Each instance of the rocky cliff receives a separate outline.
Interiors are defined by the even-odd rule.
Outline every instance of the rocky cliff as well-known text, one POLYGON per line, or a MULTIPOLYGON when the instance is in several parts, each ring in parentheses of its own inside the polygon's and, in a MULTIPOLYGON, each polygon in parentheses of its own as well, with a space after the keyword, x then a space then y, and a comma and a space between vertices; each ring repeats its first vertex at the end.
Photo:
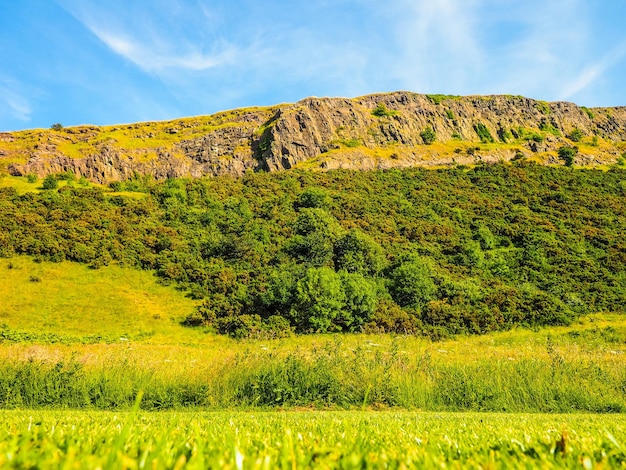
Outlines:
POLYGON ((626 152, 626 107, 588 109, 564 102, 549 103, 516 96, 476 96, 462 97, 395 92, 351 99, 335 98, 307 98, 297 103, 265 108, 240 109, 209 116, 168 121, 104 127, 88 126, 0 133, 0 168, 14 175, 59 173, 69 171, 97 182, 104 183, 150 173, 155 178, 230 174, 237 176, 249 171, 277 171, 296 167, 329 169, 334 168, 369 169, 414 166, 436 166, 528 158, 544 163, 562 164, 558 149, 570 146, 574 151, 574 164, 587 165, 614 163, 626 152))

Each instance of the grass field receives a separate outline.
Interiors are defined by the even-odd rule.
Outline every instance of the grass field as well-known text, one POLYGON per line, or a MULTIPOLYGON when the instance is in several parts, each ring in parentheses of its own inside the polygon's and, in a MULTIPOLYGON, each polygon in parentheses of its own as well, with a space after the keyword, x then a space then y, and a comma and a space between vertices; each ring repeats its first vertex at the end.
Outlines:
POLYGON ((618 468, 626 465, 626 417, 622 416, 385 412, 350 412, 148 413, 0 411, 0 467, 5 468, 246 468, 582 468, 618 468))
POLYGON ((160 285, 150 273, 113 265, 96 270, 72 263, 37 263, 26 257, 0 259, 0 452, 0 468, 548 468, 619 468, 626 465, 626 317, 615 314, 588 315, 569 326, 536 330, 522 329, 434 342, 422 337, 391 335, 309 335, 284 338, 235 340, 179 324, 195 303, 175 288, 160 285), (142 396, 140 411, 131 411, 138 395, 142 396))
POLYGON ((161 286, 150 272, 111 266, 107 266, 97 270, 91 269, 84 265, 69 262, 57 263, 43 262, 38 264, 27 257, 15 257, 10 259, 0 259, 0 324, 6 329, 24 333, 36 341, 39 334, 40 342, 49 342, 52 336, 79 341, 87 336, 104 341, 116 341, 121 337, 132 338, 157 336, 155 340, 177 340, 179 334, 185 333, 193 337, 194 332, 179 326, 180 321, 193 310, 196 303, 174 288, 161 286))

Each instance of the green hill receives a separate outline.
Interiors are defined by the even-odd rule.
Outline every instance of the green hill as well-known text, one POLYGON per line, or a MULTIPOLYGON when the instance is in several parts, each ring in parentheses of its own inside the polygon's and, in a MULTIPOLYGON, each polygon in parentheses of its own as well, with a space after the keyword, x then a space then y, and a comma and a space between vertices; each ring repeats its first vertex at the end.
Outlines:
POLYGON ((30 258, 20 256, 0 260, 0 320, 2 338, 13 341, 77 343, 82 342, 115 342, 141 339, 159 342, 183 341, 196 336, 179 324, 192 311, 197 303, 171 287, 162 286, 151 272, 111 265, 95 270, 80 264, 67 261, 55 263, 45 261, 36 263, 30 258))
POLYGON ((141 177, 116 185, 116 190, 133 190, 139 198, 73 183, 56 190, 21 193, 11 187, 0 189, 0 256, 31 255, 36 261, 80 262, 98 271, 112 265, 154 271, 163 283, 178 287, 201 304, 193 313, 185 306, 186 323, 237 336, 280 336, 295 332, 380 331, 419 334, 440 338, 450 334, 483 333, 520 326, 567 325, 582 314, 598 312, 622 312, 626 295, 625 194, 626 171, 616 166, 607 171, 542 166, 521 162, 435 170, 413 169, 365 172, 358 171, 251 173, 242 178, 172 179, 159 183, 141 177))

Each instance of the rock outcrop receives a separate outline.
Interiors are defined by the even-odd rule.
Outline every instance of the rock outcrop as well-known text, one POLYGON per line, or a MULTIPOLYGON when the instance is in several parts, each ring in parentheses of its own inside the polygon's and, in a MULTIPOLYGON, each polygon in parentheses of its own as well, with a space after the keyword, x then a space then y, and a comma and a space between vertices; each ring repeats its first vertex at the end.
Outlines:
POLYGON ((225 174, 239 176, 248 171, 278 171, 296 167, 373 169, 422 165, 435 166, 530 157, 544 163, 560 163, 557 150, 563 146, 576 146, 575 164, 613 163, 626 149, 626 107, 584 109, 567 102, 549 103, 516 96, 480 96, 458 97, 397 92, 350 99, 336 98, 308 98, 294 104, 227 112, 208 117, 190 118, 175 121, 111 127, 84 126, 57 130, 35 130, 0 134, 0 164, 14 175, 72 172, 96 182, 104 183, 148 174, 157 179, 225 174))

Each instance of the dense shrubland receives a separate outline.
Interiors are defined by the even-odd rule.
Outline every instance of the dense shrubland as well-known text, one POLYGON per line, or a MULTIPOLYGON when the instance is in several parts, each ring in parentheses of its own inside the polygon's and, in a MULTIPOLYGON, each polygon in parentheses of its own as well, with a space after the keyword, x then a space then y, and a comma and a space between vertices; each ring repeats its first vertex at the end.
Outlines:
POLYGON ((295 332, 358 331, 389 331, 426 334, 436 338, 458 333, 481 333, 519 325, 534 326, 567 324, 579 314, 598 311, 622 311, 626 290, 626 170, 614 168, 608 171, 547 167, 524 163, 438 170, 409 169, 372 172, 339 171, 316 173, 293 171, 273 174, 251 173, 242 178, 176 179, 157 184, 144 178, 117 184, 115 190, 145 191, 146 198, 112 196, 104 190, 74 186, 21 195, 9 188, 0 189, 0 255, 29 254, 38 259, 79 261, 95 268, 114 262, 156 271, 163 282, 176 284, 203 302, 186 320, 187 325, 203 325, 233 336, 280 336, 295 332))

